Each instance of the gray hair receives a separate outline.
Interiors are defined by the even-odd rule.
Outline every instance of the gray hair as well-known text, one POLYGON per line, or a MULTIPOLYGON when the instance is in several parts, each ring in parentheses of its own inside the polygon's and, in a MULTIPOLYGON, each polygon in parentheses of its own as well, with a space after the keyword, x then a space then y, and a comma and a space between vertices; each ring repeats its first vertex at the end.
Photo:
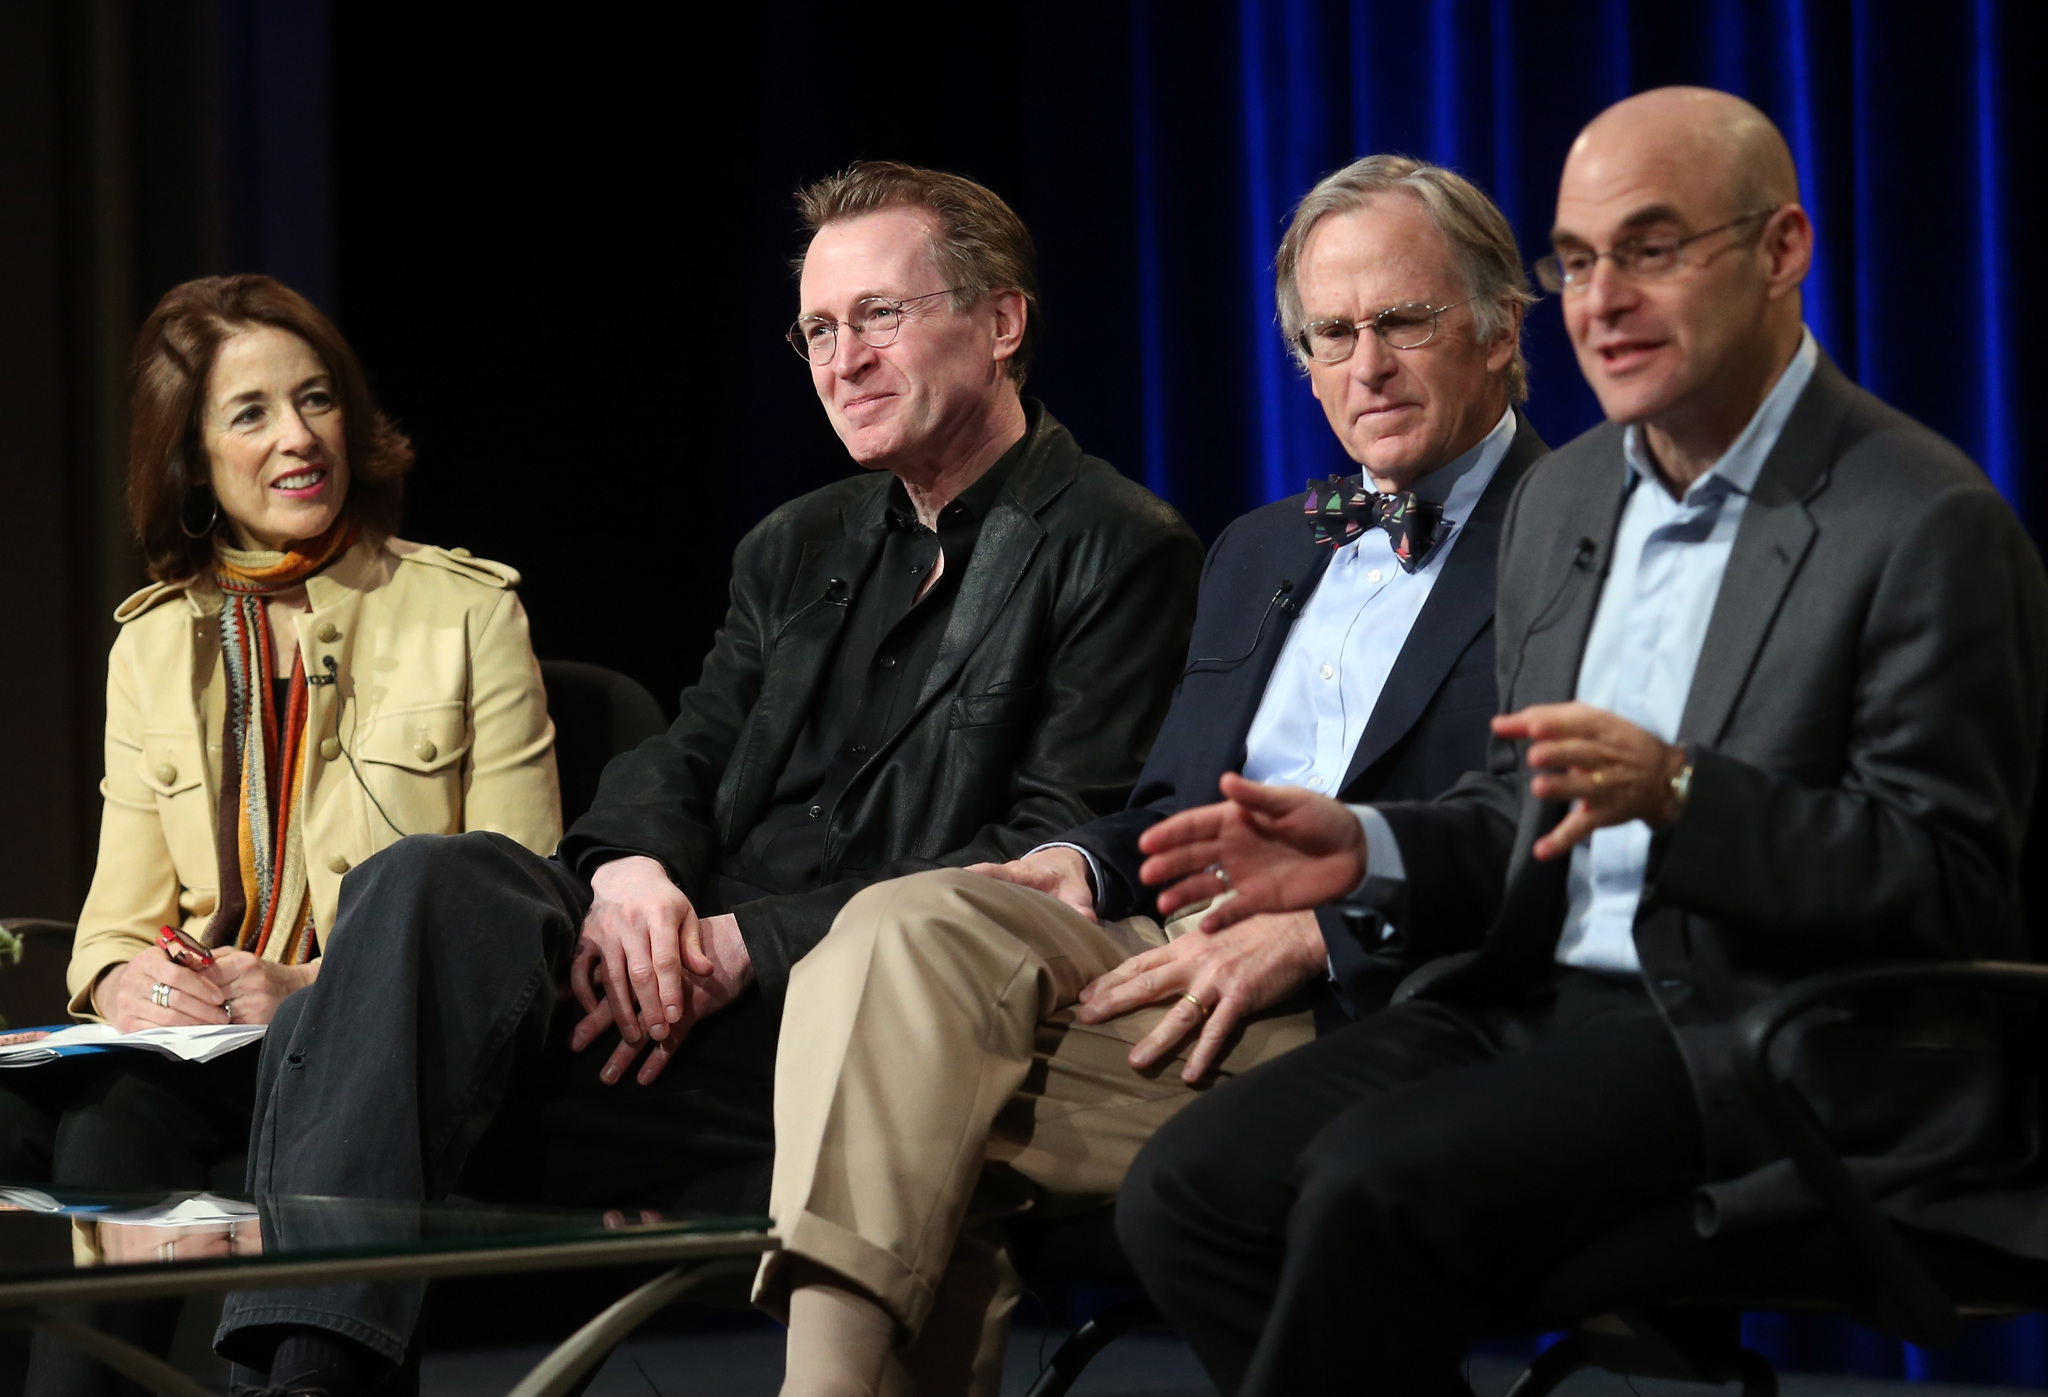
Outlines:
POLYGON ((1534 302, 1511 227, 1496 205, 1474 184, 1449 169, 1399 155, 1381 154, 1366 157, 1323 178, 1300 200, 1275 259, 1277 305, 1282 329, 1291 353, 1305 370, 1308 364, 1298 340, 1305 321, 1297 280, 1301 256, 1312 231, 1326 217, 1359 209, 1380 195, 1399 191, 1416 199, 1455 251, 1472 304, 1480 341, 1486 344, 1508 333, 1517 336, 1516 351, 1504 375, 1511 403, 1527 399, 1527 365, 1519 341, 1519 319, 1513 312, 1534 302))

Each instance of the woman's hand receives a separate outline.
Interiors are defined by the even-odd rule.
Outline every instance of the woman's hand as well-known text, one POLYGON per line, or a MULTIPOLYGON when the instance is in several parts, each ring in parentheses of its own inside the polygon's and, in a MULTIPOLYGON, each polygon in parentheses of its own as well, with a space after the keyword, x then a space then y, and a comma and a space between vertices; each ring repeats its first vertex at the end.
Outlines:
POLYGON ((125 1033, 150 1027, 225 1023, 230 1021, 223 1004, 231 994, 206 973, 173 962, 160 947, 152 945, 103 977, 93 995, 94 1007, 118 1030, 125 1033), (157 984, 169 986, 168 1004, 158 1004, 152 994, 157 984))
POLYGON ((285 998, 312 983, 318 977, 319 960, 296 966, 279 964, 238 949, 215 950, 215 965, 206 975, 217 985, 221 999, 226 1002, 234 1024, 268 1024, 285 998))

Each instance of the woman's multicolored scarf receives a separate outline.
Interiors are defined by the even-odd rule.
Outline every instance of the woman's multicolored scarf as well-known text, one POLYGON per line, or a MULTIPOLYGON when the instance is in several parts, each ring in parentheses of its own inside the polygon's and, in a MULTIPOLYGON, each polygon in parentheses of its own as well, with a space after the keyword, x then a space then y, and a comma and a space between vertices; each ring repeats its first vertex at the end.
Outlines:
POLYGON ((295 965, 311 958, 316 944, 301 834, 309 692, 302 658, 293 645, 293 664, 282 712, 276 696, 274 646, 265 600, 295 587, 346 551, 357 539, 356 529, 341 518, 321 536, 285 552, 245 551, 216 544, 215 580, 223 592, 220 622, 227 691, 218 833, 221 896, 206 938, 210 946, 234 946, 274 961, 295 965))

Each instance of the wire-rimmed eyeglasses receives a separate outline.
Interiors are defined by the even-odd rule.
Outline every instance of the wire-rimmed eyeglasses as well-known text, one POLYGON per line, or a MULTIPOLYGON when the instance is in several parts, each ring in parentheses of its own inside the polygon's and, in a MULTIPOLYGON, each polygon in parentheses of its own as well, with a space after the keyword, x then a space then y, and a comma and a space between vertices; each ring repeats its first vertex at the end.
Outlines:
POLYGON ((906 318, 904 309, 919 302, 954 293, 965 288, 957 287, 908 298, 866 297, 855 304, 853 317, 844 323, 823 317, 802 317, 795 321, 785 336, 796 352, 811 364, 820 366, 830 363, 836 354, 837 332, 844 324, 862 344, 875 348, 885 347, 896 339, 906 318))
POLYGON ((1346 362, 1354 351, 1361 333, 1369 328, 1382 342, 1395 349, 1414 349, 1426 344, 1436 335, 1440 315, 1479 298, 1473 297, 1461 302, 1438 306, 1422 303, 1406 303, 1386 308, 1370 318, 1354 322, 1339 320, 1318 320, 1307 323, 1297 332, 1296 342, 1303 355, 1316 363, 1331 364, 1346 362))
POLYGON ((1601 259, 1612 260, 1618 273, 1640 281, 1665 278, 1687 264, 1684 249, 1700 240, 1767 217, 1780 210, 1780 203, 1743 214, 1721 225, 1685 236, 1657 235, 1623 240, 1604 253, 1580 246, 1543 256, 1534 264, 1538 282, 1547 292, 1581 292, 1590 284, 1601 259))

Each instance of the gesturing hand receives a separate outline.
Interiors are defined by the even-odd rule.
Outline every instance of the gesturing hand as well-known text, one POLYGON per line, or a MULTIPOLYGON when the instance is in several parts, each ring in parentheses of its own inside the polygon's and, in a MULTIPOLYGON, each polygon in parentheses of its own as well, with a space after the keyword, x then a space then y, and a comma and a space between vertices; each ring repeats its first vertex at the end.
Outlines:
POLYGON ((1549 861, 1567 852, 1598 829, 1639 819, 1658 830, 1676 816, 1678 803, 1671 782, 1687 763, 1686 752, 1616 715, 1580 702, 1532 706, 1492 719, 1492 731, 1501 738, 1530 741, 1525 760, 1532 771, 1530 793, 1541 800, 1570 800, 1572 806, 1563 820, 1532 847, 1535 858, 1549 861))
POLYGON ((967 866, 965 871, 980 874, 1045 893, 1068 905, 1092 923, 1099 921, 1085 857, 1073 848, 1047 848, 1006 863, 980 863, 967 866))
POLYGON ((1258 913, 1302 910, 1344 897, 1360 884, 1365 872, 1366 850, 1362 827, 1349 809, 1332 799, 1296 788, 1251 782, 1229 773, 1220 780, 1224 802, 1180 812, 1149 828, 1140 839, 1140 849, 1149 856, 1139 871, 1147 885, 1169 885, 1157 898, 1162 914, 1230 889, 1238 893, 1207 913, 1200 930, 1214 933, 1258 913))
POLYGON ((1181 1075, 1191 1085, 1209 1073, 1241 1019, 1283 1000, 1325 969, 1326 950, 1315 915, 1307 911, 1256 916, 1218 933, 1191 932, 1131 958, 1081 989, 1077 1020, 1097 1024, 1149 1004, 1174 1001, 1161 1023, 1130 1051, 1127 1059, 1134 1068, 1145 1071, 1199 1030, 1181 1075))

